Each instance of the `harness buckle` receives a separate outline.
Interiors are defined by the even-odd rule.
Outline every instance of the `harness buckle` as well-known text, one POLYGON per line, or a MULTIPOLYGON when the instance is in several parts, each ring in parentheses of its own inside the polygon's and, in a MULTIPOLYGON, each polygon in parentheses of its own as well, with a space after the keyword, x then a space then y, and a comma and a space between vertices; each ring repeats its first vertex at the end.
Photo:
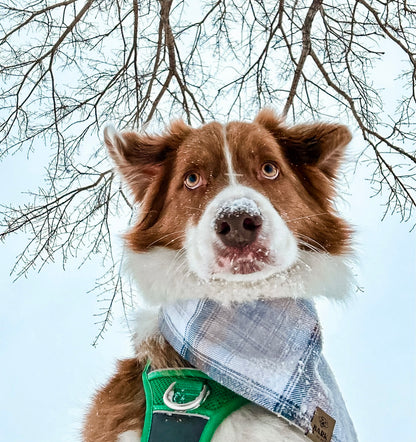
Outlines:
POLYGON ((183 398, 185 394, 182 388, 181 391, 175 391, 175 387, 178 382, 173 382, 166 390, 163 396, 163 401, 167 407, 173 410, 178 411, 183 411, 192 410, 197 408, 205 401, 208 396, 210 392, 206 384, 203 384, 199 394, 192 400, 187 402, 183 402, 183 398))

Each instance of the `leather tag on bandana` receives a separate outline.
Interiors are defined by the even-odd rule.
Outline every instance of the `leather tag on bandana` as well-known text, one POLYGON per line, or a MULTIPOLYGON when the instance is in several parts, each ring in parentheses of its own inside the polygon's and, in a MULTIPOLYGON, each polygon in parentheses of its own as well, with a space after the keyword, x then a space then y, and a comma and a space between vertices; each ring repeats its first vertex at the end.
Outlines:
POLYGON ((317 407, 315 411, 314 415, 311 421, 311 431, 307 435, 308 438, 315 442, 330 442, 331 440, 336 421, 330 416, 321 409, 322 408, 317 407))

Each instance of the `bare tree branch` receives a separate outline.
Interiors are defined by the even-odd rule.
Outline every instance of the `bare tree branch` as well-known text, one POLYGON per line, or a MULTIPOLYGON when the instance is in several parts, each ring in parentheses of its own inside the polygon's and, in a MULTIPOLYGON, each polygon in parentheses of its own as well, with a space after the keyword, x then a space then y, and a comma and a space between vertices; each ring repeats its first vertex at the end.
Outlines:
POLYGON ((283 115, 287 115, 289 110, 292 105, 301 76, 304 69, 305 62, 307 57, 310 53, 312 45, 311 42, 311 30, 313 21, 315 16, 319 9, 322 5, 322 0, 313 0, 311 5, 309 8, 302 27, 302 51, 298 62, 295 70, 293 79, 286 103, 283 109, 283 115))

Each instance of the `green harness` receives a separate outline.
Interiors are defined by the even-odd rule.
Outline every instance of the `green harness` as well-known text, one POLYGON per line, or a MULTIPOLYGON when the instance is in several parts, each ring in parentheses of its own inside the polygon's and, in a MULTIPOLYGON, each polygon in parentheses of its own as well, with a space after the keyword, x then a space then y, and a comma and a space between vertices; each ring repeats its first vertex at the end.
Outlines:
POLYGON ((185 368, 172 369, 152 370, 148 361, 142 376, 146 400, 146 410, 145 419, 141 442, 209 442, 217 428, 226 417, 249 401, 219 384, 197 369, 185 368))

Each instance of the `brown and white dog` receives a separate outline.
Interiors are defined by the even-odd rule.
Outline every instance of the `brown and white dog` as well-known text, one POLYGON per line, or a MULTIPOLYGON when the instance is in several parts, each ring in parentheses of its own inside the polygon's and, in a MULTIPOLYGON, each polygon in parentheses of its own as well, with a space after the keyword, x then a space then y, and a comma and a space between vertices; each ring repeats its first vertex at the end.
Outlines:
MULTIPOLYGON (((105 387, 98 391, 86 419, 83 435, 85 442, 139 441, 145 413, 145 397, 140 376, 149 357, 154 368, 180 367, 189 366, 157 332, 158 307, 178 299, 209 297, 224 303, 248 301, 265 295, 283 297, 346 296, 351 286, 351 276, 347 260, 350 250, 350 228, 336 213, 333 206, 334 182, 346 147, 352 136, 344 125, 317 123, 289 127, 270 110, 262 110, 252 122, 232 122, 226 125, 213 122, 196 129, 180 121, 173 122, 164 134, 152 136, 130 132, 120 134, 107 130, 105 134, 105 144, 140 208, 137 222, 125 238, 130 253, 129 267, 138 285, 145 306, 138 316, 136 333, 134 339, 136 358, 119 362, 118 371, 105 387), (219 209, 225 204, 231 208, 225 216, 219 209), (233 216, 233 204, 240 216, 233 216)), ((282 419, 251 403, 231 414, 216 431, 213 441, 304 441, 307 437, 282 419)))

